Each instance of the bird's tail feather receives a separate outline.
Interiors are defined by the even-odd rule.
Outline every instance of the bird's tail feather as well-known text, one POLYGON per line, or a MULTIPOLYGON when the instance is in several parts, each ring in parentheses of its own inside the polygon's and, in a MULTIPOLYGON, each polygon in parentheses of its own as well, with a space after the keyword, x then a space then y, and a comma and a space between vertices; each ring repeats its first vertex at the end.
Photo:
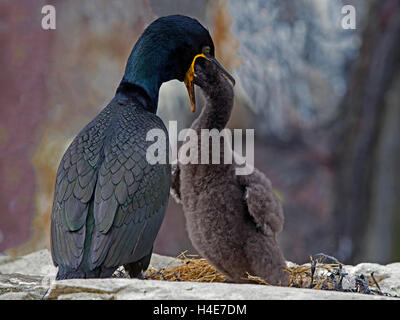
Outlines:
POLYGON ((100 267, 89 271, 81 269, 73 270, 59 266, 59 268, 58 272, 56 276, 56 280, 72 279, 95 278, 110 278, 114 272, 116 268, 117 267, 110 268, 100 267))

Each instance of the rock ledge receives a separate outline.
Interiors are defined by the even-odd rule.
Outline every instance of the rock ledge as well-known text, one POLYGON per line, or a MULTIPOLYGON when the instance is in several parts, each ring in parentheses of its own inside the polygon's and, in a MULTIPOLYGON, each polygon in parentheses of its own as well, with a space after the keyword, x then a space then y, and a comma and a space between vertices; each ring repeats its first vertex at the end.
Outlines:
MULTIPOLYGON (((371 300, 392 299, 389 297, 351 293, 305 289, 244 284, 181 282, 173 282, 150 280, 122 279, 115 278, 109 279, 88 279, 55 281, 56 269, 52 263, 50 254, 48 250, 42 250, 25 256, 15 258, 6 256, 0 257, 0 299, 41 299, 47 290, 46 299, 115 299, 122 300, 163 299, 174 300, 204 299, 215 300, 223 299, 230 300, 262 300, 275 299, 290 300, 294 299, 299 300, 363 300, 367 299, 371 300)), ((400 295, 400 263, 395 263, 384 266, 370 263, 365 263, 355 266, 344 266, 349 274, 369 274, 375 271, 375 275, 384 279, 379 283, 383 291, 393 295, 400 295)), ((154 254, 151 261, 151 266, 158 270, 179 265, 180 261, 174 258, 154 254)))

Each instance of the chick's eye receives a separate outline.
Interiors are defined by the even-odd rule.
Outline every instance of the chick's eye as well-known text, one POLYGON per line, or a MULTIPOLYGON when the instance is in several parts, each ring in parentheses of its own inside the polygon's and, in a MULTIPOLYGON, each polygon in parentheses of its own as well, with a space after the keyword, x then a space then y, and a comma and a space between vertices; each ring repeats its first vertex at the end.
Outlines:
POLYGON ((205 54, 210 54, 210 52, 211 50, 209 46, 205 46, 207 47, 203 47, 202 52, 205 54))

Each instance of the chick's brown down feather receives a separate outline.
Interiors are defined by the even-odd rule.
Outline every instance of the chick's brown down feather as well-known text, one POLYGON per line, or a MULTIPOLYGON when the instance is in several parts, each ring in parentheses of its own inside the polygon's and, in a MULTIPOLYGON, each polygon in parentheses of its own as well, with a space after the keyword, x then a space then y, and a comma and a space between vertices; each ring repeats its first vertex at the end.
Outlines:
MULTIPOLYGON (((263 173, 256 169, 249 175, 240 176, 236 174, 236 164, 223 164, 224 158, 224 149, 221 145, 220 152, 220 164, 184 164, 179 163, 172 169, 172 194, 183 206, 189 236, 195 249, 230 280, 239 283, 250 282, 247 275, 257 276, 272 284, 281 284, 286 285, 288 281, 288 275, 284 270, 286 266, 285 260, 277 241, 277 235, 283 229, 284 218, 281 204, 273 192, 270 181, 263 173)), ((191 126, 197 133, 199 138, 198 149, 199 158, 202 151, 207 144, 211 162, 212 146, 211 139, 206 143, 200 138, 202 129, 214 129, 223 130, 229 120, 233 105, 233 88, 229 82, 217 69, 211 62, 203 60, 196 65, 196 74, 195 83, 202 88, 207 101, 200 115, 191 126)))

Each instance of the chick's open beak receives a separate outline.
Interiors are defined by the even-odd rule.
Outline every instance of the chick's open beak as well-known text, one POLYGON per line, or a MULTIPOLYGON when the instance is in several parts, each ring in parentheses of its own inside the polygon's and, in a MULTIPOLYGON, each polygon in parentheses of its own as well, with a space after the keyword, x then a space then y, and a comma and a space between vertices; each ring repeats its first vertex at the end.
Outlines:
POLYGON ((194 77, 196 77, 195 71, 194 68, 196 60, 201 57, 206 59, 209 61, 213 62, 222 73, 232 82, 233 86, 235 85, 235 81, 234 79, 224 67, 213 57, 207 53, 202 53, 195 56, 190 67, 185 76, 184 81, 185 84, 188 91, 189 96, 191 103, 191 111, 194 112, 195 110, 195 104, 194 81, 194 77))

